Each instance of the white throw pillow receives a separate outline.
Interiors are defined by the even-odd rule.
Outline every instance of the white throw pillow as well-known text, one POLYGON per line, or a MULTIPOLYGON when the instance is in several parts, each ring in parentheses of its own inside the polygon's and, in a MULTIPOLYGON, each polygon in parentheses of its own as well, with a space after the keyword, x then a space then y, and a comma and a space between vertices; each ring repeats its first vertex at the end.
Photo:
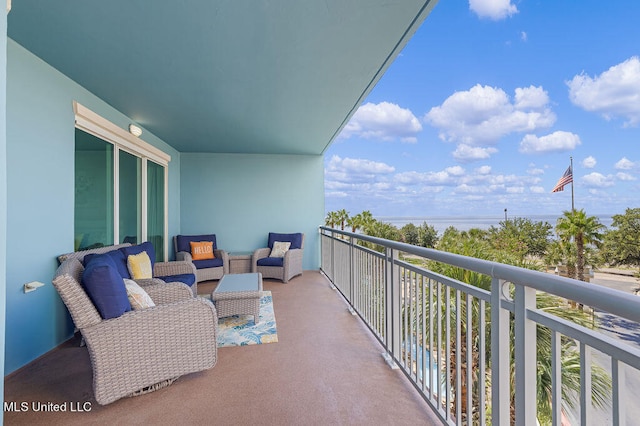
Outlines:
POLYGON ((270 254, 269 257, 280 258, 284 257, 285 253, 289 250, 291 243, 289 242, 283 242, 276 241, 274 244, 270 254))
POLYGON ((146 291, 141 287, 133 280, 129 279, 124 279, 125 284, 129 301, 130 301, 131 307, 135 310, 139 309, 143 309, 156 306, 155 304, 146 291))

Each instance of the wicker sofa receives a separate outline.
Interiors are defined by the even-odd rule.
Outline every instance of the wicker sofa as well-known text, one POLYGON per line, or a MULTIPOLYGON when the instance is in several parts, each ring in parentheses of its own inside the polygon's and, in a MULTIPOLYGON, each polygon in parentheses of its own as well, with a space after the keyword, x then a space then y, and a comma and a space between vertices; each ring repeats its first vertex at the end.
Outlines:
MULTIPOLYGON (((188 261, 172 261, 168 262, 154 262, 153 271, 153 278, 168 282, 174 281, 170 277, 184 276, 189 274, 196 275, 196 271, 194 265, 188 261)), ((83 263, 85 256, 92 254, 103 254, 112 251, 134 246, 129 243, 123 243, 121 244, 101 247, 69 253, 58 256, 58 261, 60 265, 66 260, 74 258, 83 263)), ((190 286, 193 296, 197 296, 197 278, 196 281, 190 286)))
POLYGON ((129 311, 116 318, 104 320, 81 285, 84 268, 81 262, 82 256, 72 256, 64 259, 54 275, 53 284, 67 307, 76 326, 82 335, 89 351, 93 372, 93 385, 96 401, 103 406, 124 397, 149 392, 170 384, 179 376, 211 368, 217 363, 217 315, 214 305, 206 299, 194 298, 191 289, 183 283, 169 283, 156 279, 138 281, 157 306, 149 308, 129 311))

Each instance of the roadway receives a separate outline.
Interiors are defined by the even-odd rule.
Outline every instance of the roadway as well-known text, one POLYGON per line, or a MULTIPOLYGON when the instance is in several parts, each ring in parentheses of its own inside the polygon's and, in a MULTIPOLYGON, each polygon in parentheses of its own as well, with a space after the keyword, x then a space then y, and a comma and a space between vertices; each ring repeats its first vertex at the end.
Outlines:
MULTIPOLYGON (((640 348, 640 324, 600 311, 595 312, 599 320, 599 329, 606 334, 627 344, 640 348)), ((626 425, 633 425, 640 424, 640 404, 636 404, 640 399, 640 371, 630 367, 625 366, 626 382, 620 394, 625 413, 626 425)), ((629 293, 630 297, 640 297, 636 295, 640 287, 638 280, 632 276, 626 275, 595 272, 592 284, 601 285, 629 293)), ((590 424, 597 425, 608 425, 613 424, 611 406, 604 409, 593 409, 590 424)), ((611 370, 611 362, 610 357, 598 351, 593 350, 593 361, 610 374, 611 370)), ((571 425, 580 425, 579 411, 566 413, 571 425)))

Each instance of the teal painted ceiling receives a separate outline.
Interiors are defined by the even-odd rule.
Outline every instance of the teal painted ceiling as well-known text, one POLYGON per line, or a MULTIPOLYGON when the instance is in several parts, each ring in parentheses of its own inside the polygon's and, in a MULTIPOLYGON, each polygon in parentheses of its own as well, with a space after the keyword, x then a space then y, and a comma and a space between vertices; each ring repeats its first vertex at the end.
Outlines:
POLYGON ((266 154, 322 154, 431 10, 436 0, 273 0, 177 1, 141 0, 66 0, 62 1, 15 0, 8 18, 8 36, 181 152, 261 153, 266 154))

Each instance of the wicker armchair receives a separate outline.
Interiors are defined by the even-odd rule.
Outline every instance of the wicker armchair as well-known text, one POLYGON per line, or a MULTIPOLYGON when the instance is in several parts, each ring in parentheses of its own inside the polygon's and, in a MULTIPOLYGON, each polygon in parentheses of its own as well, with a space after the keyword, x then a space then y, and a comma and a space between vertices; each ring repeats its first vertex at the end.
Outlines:
POLYGON ((196 276, 196 281, 199 282, 211 280, 220 280, 224 275, 229 273, 229 257, 227 252, 217 247, 216 238, 216 234, 205 234, 201 235, 180 235, 174 236, 174 249, 177 261, 186 261, 191 263, 195 266, 196 276), (201 241, 209 241, 213 242, 214 259, 200 260, 193 261, 190 250, 190 242, 198 242, 201 241))
POLYGON ((304 235, 300 233, 294 234, 287 234, 269 233, 268 242, 268 247, 258 249, 253 253, 252 260, 252 272, 258 272, 262 274, 263 278, 271 278, 278 279, 286 283, 293 277, 303 273, 303 257, 304 235), (274 244, 276 241, 287 242, 291 242, 291 247, 285 253, 283 258, 273 258, 269 257, 274 244))
POLYGON ((80 283, 84 268, 77 258, 71 257, 60 265, 53 279, 53 284, 67 307, 76 326, 80 330, 88 348, 93 371, 93 387, 96 400, 101 405, 109 404, 123 397, 150 392, 171 384, 179 376, 211 368, 217 362, 217 316, 215 308, 210 301, 200 298, 195 298, 187 285, 180 283, 165 283, 159 280, 152 280, 143 287, 157 306, 151 308, 129 311, 117 318, 103 320, 80 283))

